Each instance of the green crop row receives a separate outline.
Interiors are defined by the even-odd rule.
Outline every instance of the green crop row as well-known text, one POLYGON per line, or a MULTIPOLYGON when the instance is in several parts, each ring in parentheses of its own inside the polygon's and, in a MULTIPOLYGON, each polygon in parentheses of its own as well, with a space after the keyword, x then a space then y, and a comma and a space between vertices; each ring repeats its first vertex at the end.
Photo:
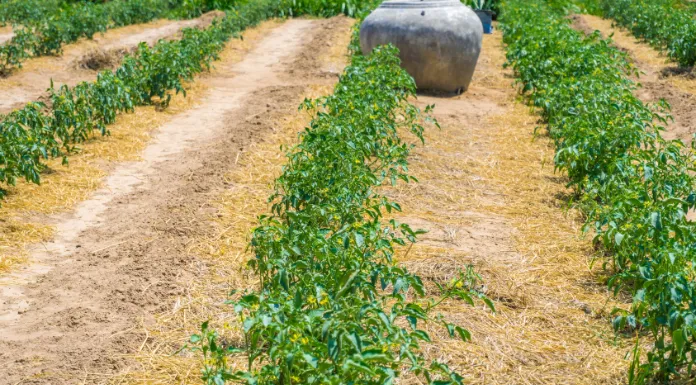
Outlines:
MULTIPOLYGON (((275 184, 271 214, 260 217, 260 225, 254 230, 250 246, 256 256, 248 264, 260 281, 259 290, 233 294, 235 299, 228 302, 239 317, 245 341, 237 345, 226 345, 206 321, 200 334, 194 335, 191 342, 203 352, 206 364, 202 374, 205 384, 221 385, 228 381, 249 384, 374 384, 392 384, 404 372, 410 372, 421 379, 420 383, 443 385, 462 383, 462 377, 440 362, 427 362, 419 348, 431 339, 421 327, 426 322, 440 323, 454 338, 470 339, 467 331, 433 314, 434 308, 445 299, 462 300, 472 304, 479 297, 492 308, 492 303, 473 288, 479 284, 479 278, 470 268, 449 282, 434 282, 439 299, 427 298, 423 280, 393 262, 394 246, 414 242, 418 233, 405 224, 383 220, 386 213, 400 211, 399 205, 378 192, 379 185, 416 181, 408 172, 407 156, 413 146, 403 141, 398 132, 410 132, 423 141, 422 113, 407 101, 416 94, 415 82, 399 65, 398 52, 394 47, 380 47, 366 57, 356 52, 330 96, 303 103, 303 107, 314 113, 314 119, 300 137, 300 143, 288 152, 288 162, 275 184), (228 363, 230 356, 246 361, 246 370, 233 370, 228 363)), ((351 47, 357 48, 357 33, 351 47)))
POLYGON ((674 0, 600 0, 603 16, 613 19, 618 24, 628 29, 637 37, 644 39, 653 46, 666 52, 670 58, 683 66, 693 66, 696 62, 696 22, 692 6, 686 6, 674 0))
POLYGON ((240 7, 205 30, 188 28, 184 30, 182 39, 174 41, 161 41, 151 48, 142 43, 133 55, 126 56, 120 68, 114 71, 102 71, 94 82, 84 82, 72 87, 50 88, 50 101, 47 105, 41 102, 32 102, 22 109, 11 112, 0 121, 0 182, 14 184, 19 177, 35 183, 40 183, 40 173, 45 167, 41 160, 62 155, 67 162, 66 155, 73 150, 75 145, 83 141, 95 130, 104 134, 108 132, 106 126, 113 122, 118 113, 130 111, 136 106, 156 102, 166 106, 171 96, 170 91, 184 92, 183 82, 209 67, 228 39, 249 26, 280 13, 279 3, 271 0, 259 0, 240 7))
POLYGON ((74 42, 81 38, 91 39, 96 33, 102 33, 111 28, 147 22, 161 17, 182 17, 187 18, 199 16, 203 12, 208 10, 206 1, 176 0, 115 0, 100 4, 82 2, 58 4, 54 2, 47 2, 55 6, 35 4, 33 0, 13 1, 6 6, 20 14, 12 16, 12 22, 24 25, 15 29, 15 35, 11 40, 0 47, 0 75, 22 66, 22 62, 31 57, 60 54, 64 44, 74 42))
POLYGON ((340 14, 352 17, 362 17, 382 2, 378 0, 280 0, 283 5, 283 15, 292 16, 308 15, 322 17, 331 17, 340 14))
POLYGON ((693 379, 693 366, 696 361, 696 226, 686 217, 696 206, 694 150, 677 140, 665 140, 660 134, 669 118, 666 104, 646 105, 634 95, 637 85, 628 78, 636 72, 625 55, 596 33, 587 37, 571 28, 564 14, 553 10, 541 0, 509 0, 504 7, 504 40, 507 45, 508 65, 516 70, 521 88, 548 125, 548 131, 556 146, 555 167, 567 173, 570 185, 577 193, 577 205, 587 214, 585 230, 594 232, 596 242, 607 256, 605 267, 610 273, 608 284, 615 294, 628 292, 632 293, 632 304, 629 311, 615 309, 612 322, 618 332, 651 337, 655 342, 645 361, 636 346, 629 376, 630 383, 643 383, 648 380, 693 379))
POLYGON ((5 0, 0 2, 0 25, 15 24, 31 24, 57 13, 65 5, 63 0, 5 0))
MULTIPOLYGON (((135 54, 127 56, 118 70, 99 73, 97 81, 81 83, 74 87, 50 88, 51 95, 49 106, 41 102, 34 102, 5 116, 0 116, 0 182, 14 185, 19 177, 35 183, 40 183, 40 175, 45 166, 41 159, 62 156, 66 163, 68 153, 95 130, 107 133, 106 125, 112 123, 118 113, 130 111, 137 105, 152 103, 156 96, 159 103, 167 103, 170 97, 168 91, 183 91, 182 82, 210 65, 226 40, 235 33, 266 18, 293 14, 300 15, 312 11, 294 0, 273 1, 264 0, 251 2, 240 1, 241 5, 230 11, 224 19, 205 30, 186 29, 180 41, 161 41, 152 48, 141 45, 135 54)), ((231 6, 234 1, 212 0, 186 0, 180 5, 194 11, 206 10, 208 6, 218 5, 231 6)), ((15 39, 34 39, 30 34, 18 33, 15 39)), ((160 1, 156 0, 132 0, 133 6, 143 7, 143 1, 160 1)), ((363 11, 371 1, 358 2, 357 9, 363 11)), ((335 12, 347 11, 346 7, 338 7, 335 12)), ((0 188, 0 198, 3 192, 0 188)))
MULTIPOLYGON (((214 9, 231 9, 250 0, 115 0, 99 4, 83 1, 71 3, 64 0, 11 0, 0 5, 0 24, 10 23, 23 24, 22 28, 15 29, 15 34, 11 40, 0 47, 0 76, 18 67, 30 57, 60 54, 64 44, 83 38, 91 39, 96 33, 103 32, 111 28, 145 22, 164 17, 191 18, 214 9)), ((305 14, 324 16, 342 13, 351 16, 357 16, 366 9, 366 5, 375 2, 370 0, 277 0, 277 7, 280 11, 275 16, 295 16, 305 14)))

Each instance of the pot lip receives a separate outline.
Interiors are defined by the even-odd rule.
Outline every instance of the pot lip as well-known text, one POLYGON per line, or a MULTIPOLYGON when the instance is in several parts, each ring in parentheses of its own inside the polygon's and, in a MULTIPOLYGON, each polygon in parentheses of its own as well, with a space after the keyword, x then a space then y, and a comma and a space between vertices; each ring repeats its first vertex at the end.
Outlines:
POLYGON ((438 8, 461 7, 466 7, 458 0, 387 0, 382 3, 378 8, 400 8, 407 9, 416 8, 420 9, 425 8, 438 8))
POLYGON ((491 10, 475 9, 472 10, 477 13, 485 13, 491 15, 495 14, 496 13, 491 10))

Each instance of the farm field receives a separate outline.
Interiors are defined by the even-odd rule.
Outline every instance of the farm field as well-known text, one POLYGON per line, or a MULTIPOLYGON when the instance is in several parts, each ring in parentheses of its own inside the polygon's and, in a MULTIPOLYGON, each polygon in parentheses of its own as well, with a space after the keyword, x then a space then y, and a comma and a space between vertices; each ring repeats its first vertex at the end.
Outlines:
POLYGON ((612 26, 612 21, 588 14, 578 14, 574 26, 578 29, 587 33, 599 30, 604 37, 612 36, 615 45, 629 54, 632 61, 642 73, 636 80, 643 84, 638 94, 643 101, 655 103, 662 99, 668 102, 671 107, 674 120, 669 126, 665 134, 666 138, 682 140, 686 142, 691 141, 693 134, 696 130, 693 126, 696 118, 696 113, 692 107, 696 101, 696 79, 688 74, 680 74, 679 66, 664 55, 647 44, 638 40, 626 30, 612 26))
POLYGON ((82 38, 91 39, 97 34, 114 28, 149 22, 160 18, 181 19, 190 19, 215 8, 208 5, 206 0, 194 3, 177 0, 113 0, 101 2, 62 0, 12 0, 0 3, 0 27, 12 26, 11 36, 0 46, 0 74, 7 75, 22 67, 23 63, 29 58, 50 55, 61 55, 64 45, 75 42, 82 38))
POLYGON ((47 96, 47 91, 51 79, 57 88, 65 84, 72 87, 83 81, 94 81, 99 71, 118 67, 121 63, 121 59, 126 53, 134 51, 142 41, 151 46, 161 39, 175 39, 184 27, 207 27, 215 17, 215 11, 195 19, 178 21, 160 20, 148 23, 111 29, 103 35, 99 35, 90 40, 85 39, 65 46, 60 56, 46 56, 28 59, 21 68, 0 79, 0 89, 3 93, 0 97, 0 113, 7 113, 22 107, 27 103, 47 96))
MULTIPOLYGON (((136 23, 63 45, 60 55, 31 57, 0 79, 0 372, 2 384, 605 384, 694 383, 692 363, 696 353, 694 188, 695 80, 685 40, 692 22, 674 17, 685 28, 657 33, 641 25, 671 11, 681 16, 694 8, 680 0, 662 0, 641 8, 641 0, 621 0, 624 15, 608 0, 511 0, 493 3, 499 17, 492 34, 485 34, 471 87, 459 95, 417 91, 412 77, 399 67, 398 49, 383 46, 364 56, 358 43, 360 21, 382 1, 248 0, 197 17, 136 23)), ((220 7, 223 2, 199 1, 191 14, 220 7)), ((0 19, 42 20, 24 9, 0 19)), ((0 38, 13 38, 12 28, 3 27, 0 38)))

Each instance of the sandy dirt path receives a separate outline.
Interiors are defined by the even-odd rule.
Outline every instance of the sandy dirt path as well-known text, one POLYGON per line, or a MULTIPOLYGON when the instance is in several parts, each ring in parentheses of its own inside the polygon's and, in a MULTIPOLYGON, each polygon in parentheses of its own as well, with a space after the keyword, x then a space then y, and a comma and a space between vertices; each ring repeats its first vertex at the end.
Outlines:
POLYGON ((519 100, 513 85, 514 75, 502 67, 505 60, 500 32, 491 35, 484 35, 483 48, 470 90, 460 96, 451 98, 419 97, 419 105, 435 104, 434 113, 443 129, 426 131, 426 146, 417 145, 409 168, 420 183, 399 186, 388 193, 405 209, 398 219, 428 232, 410 249, 403 249, 395 259, 423 277, 427 285, 435 292, 434 283, 446 284, 470 264, 484 278, 479 288, 494 301, 498 311, 494 315, 481 304, 473 308, 462 302, 446 301, 440 310, 447 319, 467 328, 472 333, 472 342, 466 343, 450 338, 440 325, 427 326, 434 342, 425 349, 430 358, 442 360, 458 370, 470 384, 622 384, 629 364, 623 357, 632 347, 632 340, 614 339, 609 314, 615 305, 596 268, 589 268, 593 254, 591 238, 580 237, 581 217, 576 211, 565 212, 569 192, 564 188, 565 178, 553 172, 553 144, 545 135, 533 140, 538 120, 519 100))
POLYGON ((180 30, 187 27, 207 27, 219 13, 211 12, 196 19, 188 20, 159 20, 144 24, 111 29, 104 34, 96 34, 93 40, 82 39, 76 43, 65 45, 63 55, 32 58, 23 63, 23 67, 0 79, 0 113, 5 113, 24 106, 28 102, 36 100, 43 96, 52 79, 56 87, 65 84, 72 86, 80 82, 94 80, 99 70, 118 65, 122 54, 135 48, 141 41, 153 46, 160 39, 176 38, 180 30))
POLYGON ((12 27, 8 26, 4 27, 0 27, 0 45, 1 45, 10 40, 14 35, 13 30, 12 32, 12 27))
MULTIPOLYGON (((53 242, 36 249, 32 256, 34 264, 2 279, 0 322, 0 361, 6 363, 0 370, 0 384, 31 383, 53 384, 72 383, 100 383, 127 367, 129 360, 121 355, 138 350, 144 340, 139 325, 153 323, 153 314, 172 308, 172 298, 181 293, 185 284, 191 277, 189 248, 192 239, 207 228, 206 221, 214 210, 209 203, 210 197, 229 187, 224 176, 250 144, 262 140, 265 133, 273 128, 262 125, 263 116, 290 102, 295 104, 305 85, 307 60, 318 47, 306 47, 312 36, 331 30, 331 21, 291 20, 274 29, 239 63, 227 66, 224 62, 218 63, 214 74, 203 79, 212 87, 199 105, 160 127, 153 142, 142 154, 142 160, 117 167, 106 180, 105 186, 59 223, 57 236, 53 242)), ((322 81, 334 81, 328 74, 322 81)))
POLYGON ((669 139, 680 139, 689 143, 696 130, 696 89, 696 78, 687 71, 680 70, 676 63, 670 62, 668 58, 644 42, 639 41, 628 31, 622 28, 611 26, 613 21, 590 15, 579 14, 573 16, 573 25, 576 29, 588 34, 598 30, 604 38, 611 36, 615 46, 627 53, 637 68, 642 73, 636 80, 643 86, 637 91, 637 96, 645 102, 656 103, 663 99, 669 103, 672 108, 671 113, 674 118, 665 131, 665 137, 669 139))

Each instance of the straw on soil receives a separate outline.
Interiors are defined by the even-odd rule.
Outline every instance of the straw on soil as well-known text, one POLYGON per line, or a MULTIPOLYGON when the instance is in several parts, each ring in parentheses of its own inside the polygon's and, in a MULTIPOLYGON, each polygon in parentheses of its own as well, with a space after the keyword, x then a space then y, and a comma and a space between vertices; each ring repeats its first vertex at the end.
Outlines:
MULTIPOLYGON (((285 160, 284 151, 279 147, 291 145, 310 118, 305 114, 297 112, 268 124, 277 129, 262 142, 252 145, 239 156, 236 170, 225 177, 231 188, 218 198, 216 204, 218 211, 212 220, 214 230, 191 246, 191 252, 201 257, 203 262, 199 262, 202 277, 186 287, 187 297, 178 298, 171 313, 159 314, 155 326, 146 327, 148 338, 134 357, 143 366, 115 379, 113 383, 142 384, 200 383, 201 358, 197 355, 189 352, 171 355, 187 342, 191 334, 196 333, 202 322, 210 320, 211 326, 217 329, 228 343, 239 344, 243 338, 237 319, 228 306, 221 303, 232 289, 244 290, 257 284, 256 280, 245 271, 245 263, 251 256, 247 248, 251 231, 258 223, 257 216, 269 210, 267 198, 272 193, 272 183, 277 177, 285 160)), ((311 93, 296 99, 296 106, 305 97, 314 97, 330 92, 329 86, 313 87, 311 93)), ((238 369, 243 369, 245 364, 244 358, 236 362, 238 369)))
MULTIPOLYGON (((285 150, 296 142, 298 133, 310 122, 311 116, 294 108, 305 98, 314 98, 331 93, 331 85, 310 85, 294 101, 288 101, 290 113, 278 114, 274 116, 257 116, 261 124, 272 128, 272 134, 264 136, 264 140, 253 144, 243 150, 237 159, 235 169, 225 177, 230 189, 218 197, 214 202, 218 209, 211 219, 211 229, 191 245, 191 252, 201 258, 196 263, 198 280, 192 281, 185 291, 188 295, 177 299, 171 312, 157 315, 155 324, 143 325, 147 338, 132 358, 140 364, 110 380, 114 384, 200 384, 201 357, 197 354, 186 351, 176 354, 187 342, 192 334, 197 332, 202 322, 211 320, 211 326, 217 329, 228 343, 241 344, 242 334, 237 319, 223 301, 232 289, 243 290, 258 284, 245 268, 247 259, 253 257, 247 248, 251 232, 258 223, 258 216, 269 211, 267 198, 272 192, 274 180, 278 177, 286 160, 285 150)), ((333 30, 330 40, 335 44, 319 56, 318 61, 322 67, 337 67, 345 65, 346 48, 350 38, 350 28, 345 28, 343 20, 336 19, 340 28, 333 30)), ((242 356, 229 364, 239 369, 245 369, 246 361, 242 356)))
MULTIPOLYGON (((120 115, 115 124, 108 127, 112 135, 106 136, 96 135, 80 146, 81 153, 69 156, 69 167, 62 166, 60 159, 48 160, 48 170, 42 176, 42 184, 38 185, 21 181, 15 186, 7 188, 7 197, 0 202, 0 267, 0 273, 7 272, 14 266, 27 260, 26 246, 47 241, 54 235, 53 218, 48 216, 69 211, 78 203, 88 198, 90 194, 100 187, 104 178, 115 162, 137 160, 142 149, 147 145, 153 131, 163 124, 196 105, 208 88, 204 78, 212 75, 203 73, 193 82, 186 85, 188 96, 177 95, 173 97, 170 105, 165 111, 152 106, 136 107, 134 113, 120 115)), ((239 61, 263 35, 267 33, 279 22, 275 21, 268 21, 246 32, 244 40, 236 39, 230 41, 220 57, 228 63, 239 61)))
POLYGON ((504 55, 499 33, 486 36, 473 85, 468 92, 452 101, 435 99, 435 113, 443 130, 427 130, 425 147, 417 147, 413 154, 410 169, 421 182, 397 187, 389 193, 405 209, 398 219, 430 231, 409 250, 403 250, 399 261, 429 281, 447 282, 460 270, 471 264, 483 277, 483 290, 496 303, 497 313, 493 314, 481 305, 474 308, 458 301, 447 301, 441 310, 445 317, 471 331, 474 341, 466 343, 450 338, 440 325, 428 326, 433 342, 427 349, 428 356, 447 362, 474 384, 624 384, 628 361, 623 359, 635 340, 615 338, 608 315, 615 306, 626 306, 613 300, 596 268, 592 269, 593 250, 590 238, 580 237, 581 217, 576 211, 566 209, 569 192, 564 186, 565 177, 554 173, 552 144, 545 136, 532 140, 537 118, 515 98, 510 73, 502 70, 504 55), (438 114, 438 103, 447 109, 438 114))
POLYGON ((75 69, 79 69, 96 71, 100 71, 104 69, 114 69, 120 64, 124 56, 129 53, 129 50, 123 49, 118 49, 106 50, 102 48, 93 48, 77 60, 75 61, 73 66, 75 69))

